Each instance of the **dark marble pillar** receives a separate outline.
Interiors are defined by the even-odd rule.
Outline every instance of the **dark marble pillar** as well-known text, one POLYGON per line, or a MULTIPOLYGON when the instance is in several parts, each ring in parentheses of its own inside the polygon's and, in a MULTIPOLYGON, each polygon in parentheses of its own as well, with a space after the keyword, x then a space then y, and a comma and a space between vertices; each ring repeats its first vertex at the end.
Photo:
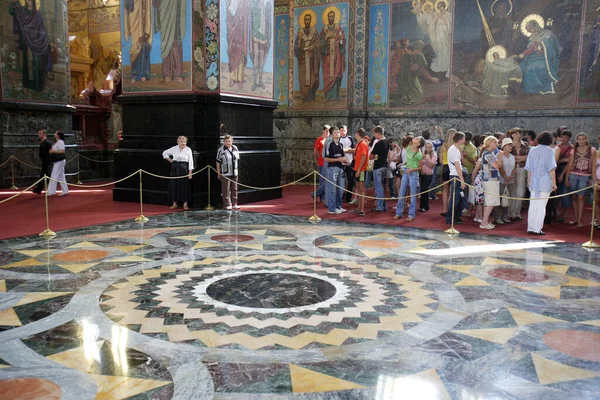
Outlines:
MULTIPOLYGON (((123 139, 115 155, 115 176, 118 180, 140 169, 159 175, 169 176, 170 164, 162 158, 162 151, 175 145, 178 136, 183 135, 188 138, 188 146, 194 151, 196 171, 209 164, 214 166, 217 149, 221 144, 222 132, 231 134, 241 153, 239 182, 256 187, 278 186, 280 181, 280 155, 273 137, 273 111, 278 103, 271 101, 243 98, 218 94, 183 93, 173 94, 123 95, 118 100, 123 108, 123 139)), ((143 203, 168 205, 168 180, 143 175, 143 203)), ((115 185, 113 200, 139 202, 139 179, 135 177, 115 185)), ((248 189, 239 186, 239 204, 281 197, 281 189, 265 190, 248 189)), ((192 183, 193 198, 191 206, 197 208, 207 205, 207 173, 203 172, 194 176, 192 183)), ((213 171, 211 177, 211 205, 220 205, 220 184, 213 171)))

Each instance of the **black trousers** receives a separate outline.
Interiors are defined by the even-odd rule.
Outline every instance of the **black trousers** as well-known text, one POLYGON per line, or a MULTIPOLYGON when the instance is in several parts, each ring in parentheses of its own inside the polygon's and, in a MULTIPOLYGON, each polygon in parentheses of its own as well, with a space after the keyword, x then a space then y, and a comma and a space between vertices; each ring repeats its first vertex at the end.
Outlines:
MULTIPOLYGON (((50 177, 49 166, 49 161, 42 160, 42 164, 40 174, 40 178, 43 178, 45 174, 46 176, 50 177)), ((35 190, 36 192, 40 192, 45 189, 44 188, 44 182, 42 179, 36 186, 35 190)))
POLYGON ((345 191, 343 196, 346 201, 350 202, 352 198, 352 192, 354 188, 355 184, 355 171, 354 171, 352 166, 348 165, 344 167, 344 169, 347 181, 347 185, 346 186, 347 191, 346 193, 345 191))
MULTIPOLYGON (((427 175, 421 174, 420 177, 420 191, 423 192, 427 190, 429 190, 428 189, 433 177, 432 175, 427 175)), ((420 197, 420 207, 418 208, 422 209, 429 210, 429 198, 430 192, 426 192, 428 193, 422 193, 420 197)))

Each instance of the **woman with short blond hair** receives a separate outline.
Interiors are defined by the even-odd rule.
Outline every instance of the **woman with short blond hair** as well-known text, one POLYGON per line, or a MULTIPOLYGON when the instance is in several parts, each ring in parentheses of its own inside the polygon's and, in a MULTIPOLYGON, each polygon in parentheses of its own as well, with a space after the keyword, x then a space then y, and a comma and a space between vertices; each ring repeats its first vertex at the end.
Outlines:
POLYGON ((183 136, 179 136, 177 140, 178 145, 168 149, 162 153, 162 157, 171 163, 170 177, 185 177, 187 174, 187 178, 171 179, 169 182, 169 198, 172 202, 171 209, 178 208, 178 203, 182 203, 185 210, 189 209, 188 204, 191 193, 189 180, 192 180, 192 173, 194 166, 193 152, 187 145, 187 137, 183 136))
POLYGON ((482 169, 482 184, 484 195, 484 213, 480 227, 482 229, 494 229, 496 225, 490 224, 489 219, 494 207, 500 206, 499 187, 499 166, 494 153, 498 146, 498 139, 493 136, 489 136, 484 139, 483 152, 481 157, 482 169))

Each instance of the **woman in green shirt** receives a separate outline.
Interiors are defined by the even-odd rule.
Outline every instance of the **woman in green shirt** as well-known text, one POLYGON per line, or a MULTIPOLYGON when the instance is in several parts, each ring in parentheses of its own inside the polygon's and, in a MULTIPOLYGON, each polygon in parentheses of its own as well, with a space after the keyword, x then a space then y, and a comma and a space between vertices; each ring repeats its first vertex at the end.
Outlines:
POLYGON ((419 178, 419 174, 423 157, 421 150, 425 144, 425 141, 422 135, 413 139, 411 144, 407 149, 407 159, 404 173, 402 178, 398 202, 396 206, 396 214, 393 219, 401 219, 404 208, 404 197, 406 194, 407 188, 410 187, 410 205, 406 221, 410 222, 414 220, 416 216, 417 199, 416 195, 419 178))

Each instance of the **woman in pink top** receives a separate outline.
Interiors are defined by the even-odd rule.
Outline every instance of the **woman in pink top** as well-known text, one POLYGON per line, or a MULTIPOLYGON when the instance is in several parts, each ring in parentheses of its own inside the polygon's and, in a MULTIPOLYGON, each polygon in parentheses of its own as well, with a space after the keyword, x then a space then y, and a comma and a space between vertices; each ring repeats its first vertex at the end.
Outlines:
POLYGON ((579 133, 576 138, 575 150, 570 154, 566 175, 565 186, 575 193, 574 209, 576 221, 570 221, 571 225, 577 224, 581 229, 584 225, 582 220, 584 208, 584 199, 586 192, 585 188, 589 186, 592 178, 592 173, 596 164, 596 150, 589 145, 587 135, 583 133, 579 133))
POLYGON ((429 187, 432 180, 433 169, 437 162, 437 156, 432 142, 427 142, 424 149, 421 172, 420 175, 420 186, 422 193, 420 197, 420 207, 419 211, 424 212, 429 211, 429 192, 425 192, 429 187))

